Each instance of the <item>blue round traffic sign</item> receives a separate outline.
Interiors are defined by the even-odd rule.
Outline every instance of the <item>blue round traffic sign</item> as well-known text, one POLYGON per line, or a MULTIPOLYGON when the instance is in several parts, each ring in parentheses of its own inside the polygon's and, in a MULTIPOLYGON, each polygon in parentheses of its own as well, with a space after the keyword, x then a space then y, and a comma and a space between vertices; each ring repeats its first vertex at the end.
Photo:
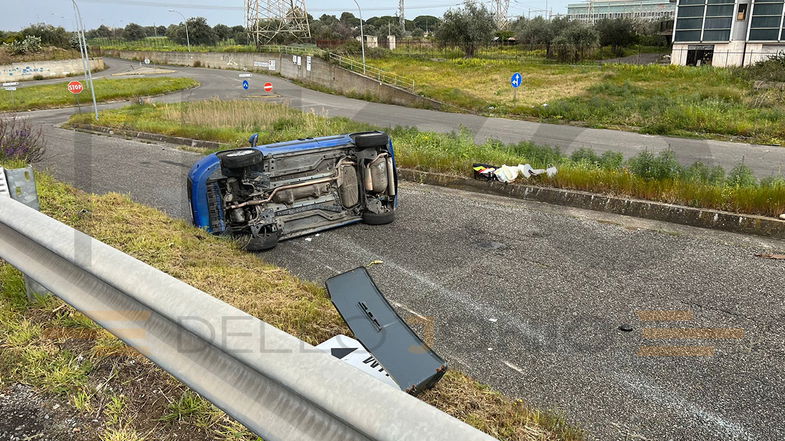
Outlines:
POLYGON ((244 80, 242 84, 243 88, 243 89, 248 90, 250 86, 249 82, 248 80, 244 80))
POLYGON ((520 73, 516 73, 512 76, 511 83, 511 84, 513 88, 517 88, 521 86, 522 84, 522 76, 520 73))

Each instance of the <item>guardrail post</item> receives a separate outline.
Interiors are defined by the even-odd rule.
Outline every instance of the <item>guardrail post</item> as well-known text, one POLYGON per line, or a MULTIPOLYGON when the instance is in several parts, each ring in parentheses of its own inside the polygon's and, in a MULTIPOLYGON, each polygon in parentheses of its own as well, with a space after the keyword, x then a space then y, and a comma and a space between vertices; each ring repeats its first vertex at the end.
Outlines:
MULTIPOLYGON (((40 206, 38 197, 33 168, 29 166, 27 168, 8 170, 0 168, 0 197, 7 196, 36 210, 40 210, 40 206)), ((25 283, 28 300, 32 301, 39 297, 44 297, 50 294, 44 287, 25 274, 25 283)))

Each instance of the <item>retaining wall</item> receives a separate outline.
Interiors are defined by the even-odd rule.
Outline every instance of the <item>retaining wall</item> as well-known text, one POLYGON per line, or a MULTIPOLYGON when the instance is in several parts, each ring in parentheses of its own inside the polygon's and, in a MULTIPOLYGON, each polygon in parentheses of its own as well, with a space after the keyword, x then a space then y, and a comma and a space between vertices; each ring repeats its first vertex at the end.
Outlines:
POLYGON ((374 79, 339 67, 318 57, 297 56, 277 53, 229 53, 209 52, 203 53, 102 50, 102 55, 141 61, 148 59, 154 64, 158 64, 242 70, 263 73, 276 73, 286 78, 312 84, 330 89, 344 95, 371 96, 382 102, 404 106, 437 109, 441 109, 441 103, 397 87, 382 83, 374 79))
MULTIPOLYGON (((13 82, 40 79, 59 78, 66 77, 70 75, 79 75, 84 74, 83 63, 81 59, 75 59, 71 60, 49 61, 36 61, 16 63, 9 65, 0 66, 0 82, 13 82)), ((102 70, 106 67, 102 58, 95 58, 91 60, 91 68, 93 71, 102 70)))

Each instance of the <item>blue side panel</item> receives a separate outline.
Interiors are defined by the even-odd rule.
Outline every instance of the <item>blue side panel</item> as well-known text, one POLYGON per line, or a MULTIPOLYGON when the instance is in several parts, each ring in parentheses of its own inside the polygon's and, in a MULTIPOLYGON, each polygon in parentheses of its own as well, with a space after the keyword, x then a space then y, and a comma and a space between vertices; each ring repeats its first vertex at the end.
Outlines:
POLYGON ((191 192, 190 197, 193 216, 195 226, 205 229, 212 233, 219 233, 223 231, 213 231, 210 220, 207 184, 210 177, 220 169, 220 161, 216 155, 212 154, 204 158, 194 165, 189 174, 190 190, 191 192))
POLYGON ((335 136, 299 140, 261 146, 256 149, 263 152, 266 156, 270 155, 312 150, 324 148, 336 147, 348 145, 352 143, 351 137, 347 135, 335 136))

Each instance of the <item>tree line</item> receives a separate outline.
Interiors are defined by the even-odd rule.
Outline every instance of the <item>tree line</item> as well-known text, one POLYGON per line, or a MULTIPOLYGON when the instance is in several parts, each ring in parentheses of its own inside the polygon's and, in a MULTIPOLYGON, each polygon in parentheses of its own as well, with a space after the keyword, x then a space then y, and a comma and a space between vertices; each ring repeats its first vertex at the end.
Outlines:
MULTIPOLYGON (((380 37, 394 35, 399 38, 430 39, 444 47, 460 47, 468 57, 474 56, 479 48, 489 45, 496 41, 513 39, 520 44, 545 47, 546 56, 563 61, 578 61, 586 57, 599 47, 611 46, 613 53, 622 56, 624 48, 637 44, 650 45, 667 45, 670 41, 658 35, 659 24, 622 18, 602 20, 593 25, 558 17, 549 20, 542 17, 530 19, 522 17, 500 30, 492 12, 483 3, 467 0, 461 7, 448 10, 442 18, 424 15, 405 21, 405 26, 401 27, 399 18, 394 16, 373 17, 362 22, 365 34, 380 37)), ((110 28, 103 25, 86 33, 88 39, 106 38, 138 41, 153 37, 165 37, 179 44, 186 44, 186 24, 182 23, 165 26, 147 26, 131 23, 123 28, 110 28)), ((36 44, 39 38, 41 45, 77 49, 78 43, 72 34, 59 27, 39 23, 16 33, 0 33, 0 40, 22 50, 36 44)), ((214 46, 223 41, 245 46, 251 42, 245 26, 209 25, 205 17, 194 17, 187 20, 188 36, 192 45, 214 46)), ((324 14, 317 19, 309 15, 312 37, 314 41, 354 41, 360 34, 360 19, 350 12, 345 12, 339 16, 324 14)), ((272 43, 283 44, 295 42, 289 37, 282 35, 272 43)))

